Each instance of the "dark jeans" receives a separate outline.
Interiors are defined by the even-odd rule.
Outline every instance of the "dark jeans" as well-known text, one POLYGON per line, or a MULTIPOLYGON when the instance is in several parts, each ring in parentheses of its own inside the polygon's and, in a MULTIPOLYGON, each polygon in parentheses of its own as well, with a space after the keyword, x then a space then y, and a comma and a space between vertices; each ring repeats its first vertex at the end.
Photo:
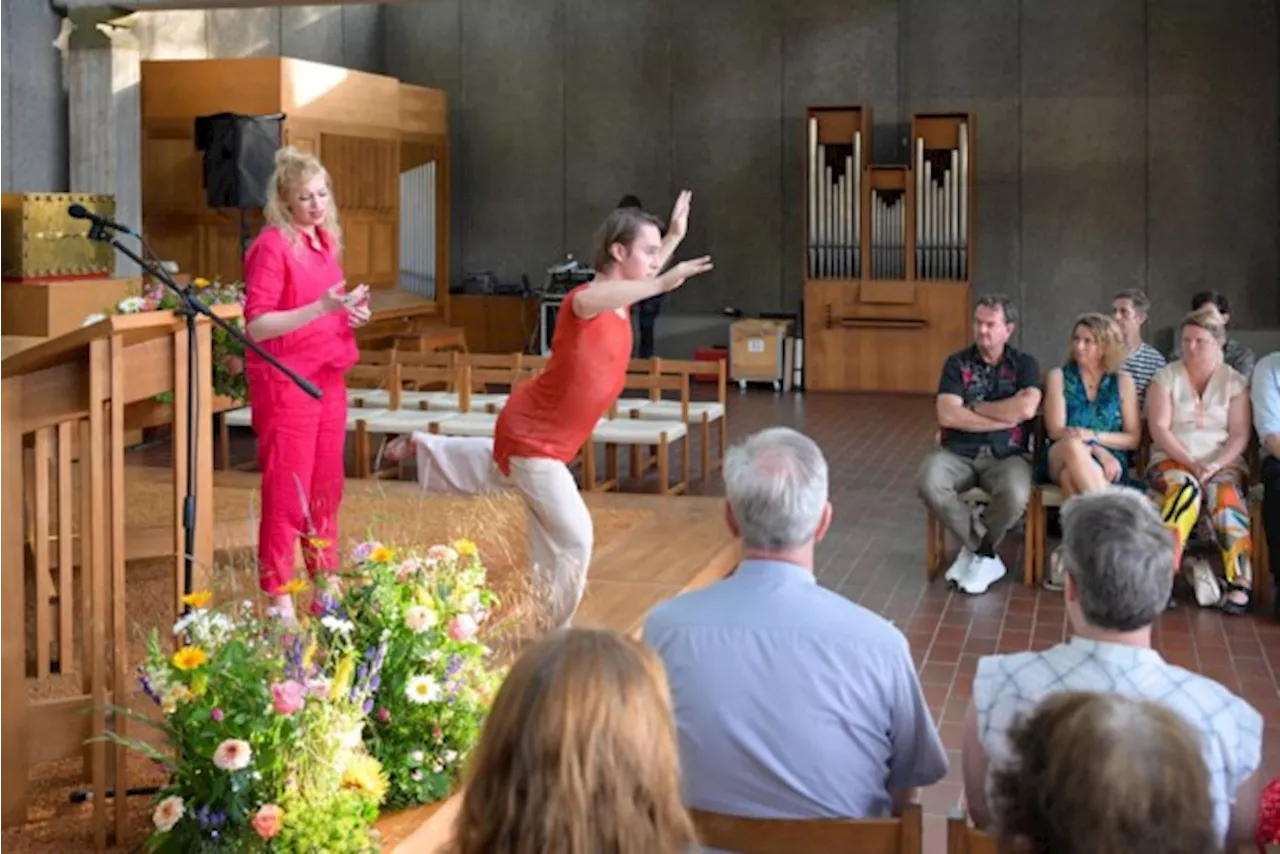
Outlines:
POLYGON ((1273 457, 1268 457, 1263 461, 1262 478, 1265 489, 1263 505, 1263 519, 1266 535, 1272 576, 1276 581, 1276 595, 1280 597, 1280 461, 1273 457))
POLYGON ((661 304, 666 294, 660 294, 642 301, 636 305, 635 310, 639 328, 636 352, 636 357, 643 359, 652 358, 654 354, 654 332, 657 318, 661 311, 661 304))

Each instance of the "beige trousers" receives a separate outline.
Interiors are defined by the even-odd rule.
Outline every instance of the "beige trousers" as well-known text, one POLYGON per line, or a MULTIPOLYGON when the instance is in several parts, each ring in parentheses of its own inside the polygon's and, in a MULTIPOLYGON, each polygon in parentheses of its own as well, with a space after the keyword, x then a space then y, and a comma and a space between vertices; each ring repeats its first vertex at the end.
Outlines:
POLYGON ((493 461, 493 440, 485 438, 447 437, 418 432, 413 435, 417 453, 419 483, 426 492, 480 495, 514 489, 523 496, 528 510, 529 559, 536 594, 550 602, 552 624, 559 627, 569 625, 583 595, 593 544, 593 523, 574 478, 566 465, 554 459, 513 457, 509 461, 510 475, 504 476, 493 461))

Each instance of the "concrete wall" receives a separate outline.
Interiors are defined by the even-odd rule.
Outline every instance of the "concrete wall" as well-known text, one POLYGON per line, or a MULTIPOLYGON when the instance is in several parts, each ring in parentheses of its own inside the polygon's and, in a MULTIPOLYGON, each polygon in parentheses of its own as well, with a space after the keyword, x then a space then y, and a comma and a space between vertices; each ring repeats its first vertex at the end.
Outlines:
POLYGON ((1280 175, 1280 37, 1274 0, 815 0, 596 0, 426 0, 387 6, 385 52, 389 74, 449 90, 454 115, 452 273, 495 269, 503 279, 534 278, 566 252, 587 255, 594 225, 623 192, 634 192, 663 215, 681 186, 696 192, 688 252, 715 255, 716 272, 674 294, 659 326, 660 348, 669 352, 718 337, 725 323, 710 316, 728 303, 750 311, 795 311, 801 295, 803 114, 811 105, 864 104, 875 109, 877 162, 905 162, 907 123, 915 110, 966 109, 976 113, 976 290, 1013 293, 1024 305, 1023 344, 1044 358, 1059 359, 1071 315, 1104 305, 1115 288, 1145 286, 1154 298, 1156 327, 1175 323, 1195 290, 1212 285, 1232 294, 1242 327, 1280 324, 1280 175))
MULTIPOLYGON (((382 6, 360 5, 140 13, 125 22, 135 29, 144 59, 211 58, 284 55, 374 72, 385 72, 382 6)), ((62 23, 46 0, 6 0, 3 36, 3 95, 2 186, 4 191, 67 190, 67 111, 61 54, 55 43, 62 23)))
POLYGON ((5 191, 66 191, 68 184, 67 106, 62 80, 62 57, 54 43, 60 32, 61 20, 52 10, 47 0, 4 0, 4 25, 0 30, 3 46, 0 52, 3 112, 0 145, 0 187, 5 191))

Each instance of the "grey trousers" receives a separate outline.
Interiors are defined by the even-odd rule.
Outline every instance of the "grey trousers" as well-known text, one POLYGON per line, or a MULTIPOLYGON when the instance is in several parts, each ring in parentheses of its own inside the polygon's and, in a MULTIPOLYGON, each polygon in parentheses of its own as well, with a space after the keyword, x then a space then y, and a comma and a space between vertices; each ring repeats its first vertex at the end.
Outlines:
POLYGON ((980 456, 974 459, 961 456, 942 448, 936 448, 924 461, 917 476, 917 491, 927 506, 937 514, 945 526, 972 551, 977 551, 985 535, 992 547, 996 547, 1025 511, 1032 489, 1032 468, 1026 457, 1014 456, 998 459, 992 456, 980 456), (974 487, 980 487, 992 497, 980 519, 972 512, 971 506, 960 500, 959 496, 974 487))

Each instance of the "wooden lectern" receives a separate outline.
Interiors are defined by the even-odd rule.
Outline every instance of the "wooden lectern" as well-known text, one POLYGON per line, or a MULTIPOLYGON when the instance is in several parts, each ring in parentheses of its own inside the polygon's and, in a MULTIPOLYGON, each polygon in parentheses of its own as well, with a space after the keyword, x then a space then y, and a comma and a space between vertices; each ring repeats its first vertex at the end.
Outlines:
MULTIPOLYGON (((114 828, 123 829, 126 813, 126 747, 85 740, 105 733, 110 722, 118 734, 126 734, 126 716, 108 716, 107 705, 127 703, 135 663, 127 660, 127 614, 125 596, 125 435, 130 426, 130 408, 149 411, 156 395, 172 391, 174 399, 174 529, 172 533, 177 615, 183 590, 183 501, 186 491, 187 434, 183 420, 189 393, 197 395, 196 589, 205 587, 213 555, 213 513, 211 322, 199 318, 196 388, 187 386, 188 334, 184 319, 166 311, 114 316, 5 358, 2 363, 3 576, 2 596, 2 770, 4 782, 0 815, 5 828, 26 822, 30 770, 35 764, 83 755, 92 785, 94 847, 107 847, 107 792, 114 789, 114 828), (68 677, 78 669, 79 682, 67 690, 68 677)), ((237 306, 217 306, 214 311, 226 320, 240 315, 237 306)))

